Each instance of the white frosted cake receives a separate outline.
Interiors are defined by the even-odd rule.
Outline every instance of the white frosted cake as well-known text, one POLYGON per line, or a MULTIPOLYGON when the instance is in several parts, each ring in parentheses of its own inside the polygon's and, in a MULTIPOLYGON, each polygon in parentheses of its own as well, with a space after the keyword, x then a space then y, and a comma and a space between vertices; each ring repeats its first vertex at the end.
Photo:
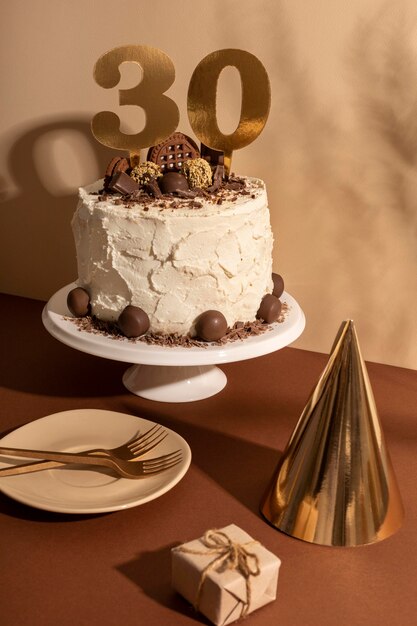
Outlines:
MULTIPOLYGON (((246 323, 257 319, 262 300, 275 289, 272 274, 272 252, 273 240, 265 186, 262 180, 246 177, 234 178, 196 194, 185 190, 175 193, 150 193, 142 188, 120 192, 103 190, 103 180, 79 190, 79 202, 72 221, 78 265, 78 285, 88 293, 90 314, 100 320, 117 322, 126 307, 143 311, 149 319, 147 331, 154 334, 187 336, 204 335, 198 332, 197 321, 205 312, 220 313, 229 329, 238 322, 246 323)), ((127 174, 123 173, 124 180, 130 185, 127 174)))

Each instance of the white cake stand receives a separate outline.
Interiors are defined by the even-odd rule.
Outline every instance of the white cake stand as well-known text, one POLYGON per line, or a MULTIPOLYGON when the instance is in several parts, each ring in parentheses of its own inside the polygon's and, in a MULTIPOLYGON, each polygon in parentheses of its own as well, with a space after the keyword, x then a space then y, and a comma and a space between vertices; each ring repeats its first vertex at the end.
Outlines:
POLYGON ((124 338, 113 338, 109 336, 82 331, 70 320, 64 318, 71 315, 66 304, 68 292, 77 285, 73 283, 64 287, 54 294, 44 308, 42 315, 42 321, 47 331, 54 337, 63 343, 82 352, 101 357, 134 364, 124 373, 123 382, 127 389, 135 394, 148 399, 163 402, 187 402, 207 398, 221 391, 227 383, 226 374, 215 365, 244 360, 265 355, 287 346, 300 336, 305 326, 305 317, 298 303, 285 291, 280 300, 287 303, 289 309, 284 322, 273 324, 269 330, 262 334, 222 345, 208 345, 204 347, 169 347, 130 341, 124 338))

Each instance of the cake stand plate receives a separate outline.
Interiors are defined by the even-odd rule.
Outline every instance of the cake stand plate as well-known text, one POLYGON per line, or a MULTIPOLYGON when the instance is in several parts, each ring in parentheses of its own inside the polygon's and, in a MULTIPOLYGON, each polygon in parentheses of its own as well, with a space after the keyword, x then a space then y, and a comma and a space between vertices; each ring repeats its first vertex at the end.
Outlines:
POLYGON ((73 283, 64 287, 54 294, 43 309, 42 320, 47 331, 54 337, 66 345, 78 350, 92 355, 133 364, 124 374, 123 382, 127 389, 135 394, 148 399, 163 402, 188 402, 207 398, 221 391, 227 383, 226 375, 216 365, 249 359, 265 355, 289 345, 301 335, 305 326, 305 315, 295 299, 285 291, 280 299, 287 304, 288 310, 282 323, 275 323, 263 334, 249 337, 222 345, 209 344, 202 347, 171 347, 147 344, 143 342, 80 330, 69 318, 71 316, 66 303, 68 292, 77 285, 73 283))

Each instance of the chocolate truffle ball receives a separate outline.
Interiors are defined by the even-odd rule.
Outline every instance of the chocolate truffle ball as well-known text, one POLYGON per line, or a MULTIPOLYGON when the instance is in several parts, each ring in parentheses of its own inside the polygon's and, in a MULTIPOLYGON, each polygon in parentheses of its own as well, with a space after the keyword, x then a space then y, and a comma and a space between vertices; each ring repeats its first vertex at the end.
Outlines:
POLYGON ((67 296, 67 306, 70 312, 76 317, 84 317, 90 313, 90 298, 89 294, 85 289, 80 287, 76 287, 69 292, 67 296))
POLYGON ((118 319, 118 325, 123 334, 127 337, 130 338, 138 337, 146 333, 149 328, 150 324, 149 318, 145 311, 139 307, 128 305, 121 313, 118 319))
POLYGON ((177 191, 189 191, 189 186, 186 177, 178 172, 168 172, 158 179, 158 184, 162 192, 166 194, 173 193, 177 191))
POLYGON ((278 318, 280 314, 281 310, 281 303, 279 299, 275 296, 271 294, 266 294, 262 300, 256 316, 257 318, 262 320, 267 323, 271 323, 275 322, 278 318))
POLYGON ((222 313, 216 310, 207 310, 198 317, 195 325, 197 336, 206 341, 216 341, 222 338, 225 334, 227 330, 227 323, 226 319, 222 313))
POLYGON ((281 275, 274 273, 272 273, 272 278, 274 286, 273 289, 272 293, 275 297, 280 298, 284 290, 284 281, 281 275))

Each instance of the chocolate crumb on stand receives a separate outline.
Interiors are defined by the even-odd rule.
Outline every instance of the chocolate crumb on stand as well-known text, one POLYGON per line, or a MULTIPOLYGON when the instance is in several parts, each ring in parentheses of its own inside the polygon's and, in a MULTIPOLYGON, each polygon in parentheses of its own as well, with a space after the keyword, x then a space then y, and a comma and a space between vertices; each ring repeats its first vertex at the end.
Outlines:
MULTIPOLYGON (((251 322, 236 322, 231 328, 227 329, 226 334, 220 339, 216 341, 205 341, 195 337, 179 335, 174 333, 166 334, 160 334, 149 332, 138 337, 129 338, 129 342, 142 342, 151 345, 156 345, 170 347, 183 347, 187 348, 194 347, 206 348, 212 345, 223 345, 237 341, 242 341, 249 337, 260 335, 271 330, 272 326, 258 319, 251 322)), ((84 317, 65 317, 63 318, 75 324, 79 330, 95 334, 99 334, 111 339, 118 340, 122 340, 126 339, 117 323, 108 321, 100 320, 93 316, 89 315, 84 317)), ((288 309, 287 303, 283 301, 280 315, 276 322, 283 323, 288 309)))

